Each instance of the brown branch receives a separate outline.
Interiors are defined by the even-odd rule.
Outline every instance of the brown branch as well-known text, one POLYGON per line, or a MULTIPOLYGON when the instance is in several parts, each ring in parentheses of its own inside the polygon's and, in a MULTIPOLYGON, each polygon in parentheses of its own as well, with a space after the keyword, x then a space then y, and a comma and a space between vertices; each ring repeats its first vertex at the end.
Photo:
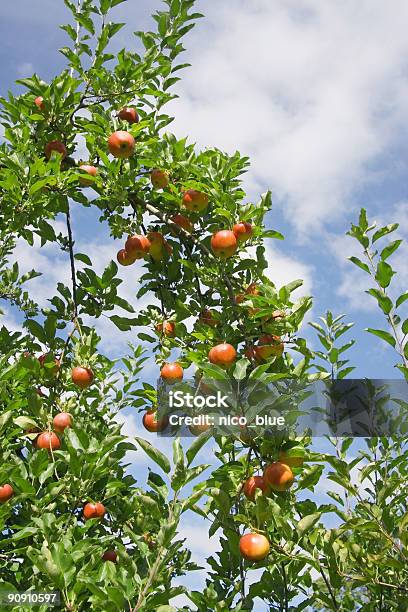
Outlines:
POLYGON ((70 207, 68 198, 66 202, 67 206, 66 218, 68 235, 68 241, 70 260, 71 275, 74 306, 74 310, 73 315, 76 320, 78 316, 77 291, 77 284, 76 277, 75 262, 73 248, 73 237, 72 232, 70 211, 70 207))
POLYGON ((328 590, 330 597, 333 603, 334 609, 335 611, 339 610, 339 609, 334 593, 332 589, 329 581, 325 574, 325 573, 319 561, 319 570, 328 590))

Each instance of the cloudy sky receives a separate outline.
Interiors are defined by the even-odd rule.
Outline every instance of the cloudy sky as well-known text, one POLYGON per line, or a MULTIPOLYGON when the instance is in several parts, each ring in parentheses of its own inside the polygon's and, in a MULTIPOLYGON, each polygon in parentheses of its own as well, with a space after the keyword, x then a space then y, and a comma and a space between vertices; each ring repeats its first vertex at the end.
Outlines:
MULTIPOLYGON (((177 116, 172 128, 178 136, 188 135, 200 147, 215 146, 232 153, 237 149, 251 157, 252 167, 245 179, 249 200, 271 187, 275 206, 268 219, 272 227, 285 233, 286 241, 268 245, 269 274, 278 285, 298 277, 304 278, 306 290, 314 296, 313 319, 329 308, 355 322, 354 336, 358 339, 358 347, 349 352, 358 376, 395 377, 393 353, 364 331, 365 327, 383 326, 372 299, 365 295, 365 275, 345 260, 348 255, 359 254, 352 240, 344 235, 352 221, 356 221, 361 205, 367 208, 370 218, 385 223, 400 222, 400 236, 408 236, 407 149, 408 137, 408 39, 406 32, 408 5, 405 1, 355 0, 198 0, 197 9, 207 15, 185 39, 186 59, 192 64, 176 89, 180 97, 167 108, 177 116)), ((56 25, 66 22, 66 12, 62 0, 15 0, 0 3, 0 92, 19 91, 14 79, 36 72, 47 81, 62 68, 63 58, 55 50, 66 43, 66 36, 56 25)), ((50 248, 32 249, 21 243, 18 255, 23 267, 39 267, 45 275, 32 284, 41 303, 63 275, 68 278, 67 262, 50 248)), ((119 248, 101 229, 96 233, 88 221, 89 209, 76 209, 74 217, 78 246, 82 241, 102 269, 119 248)), ((114 17, 129 23, 116 45, 132 48, 138 45, 131 32, 152 26, 150 13, 161 5, 157 0, 130 2, 115 9, 114 17)), ((408 282, 407 248, 395 260, 400 273, 397 287, 406 289, 408 282)), ((124 270, 124 295, 134 301, 136 273, 130 280, 128 270, 124 270)), ((105 346, 113 345, 119 335, 104 324, 105 346)), ((7 321, 16 323, 14 313, 7 313, 7 321)))

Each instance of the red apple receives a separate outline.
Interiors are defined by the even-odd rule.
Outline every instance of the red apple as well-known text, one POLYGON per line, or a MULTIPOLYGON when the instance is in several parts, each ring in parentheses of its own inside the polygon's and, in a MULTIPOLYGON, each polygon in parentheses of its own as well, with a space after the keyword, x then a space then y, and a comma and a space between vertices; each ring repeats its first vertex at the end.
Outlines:
POLYGON ((208 354, 208 358, 211 363, 218 365, 221 367, 227 367, 231 366, 234 362, 236 358, 237 354, 235 348, 231 344, 225 343, 217 345, 210 350, 208 354))
MULTIPOLYGON (((97 168, 92 165, 82 164, 78 167, 82 172, 89 175, 93 177, 97 176, 98 172, 97 168)), ((90 186, 91 186, 95 183, 93 181, 88 179, 84 176, 83 177, 81 176, 79 180, 80 184, 85 187, 90 186)))
POLYGON ((49 160, 53 154, 58 154, 63 160, 67 155, 67 150, 64 144, 61 141, 55 140, 47 143, 44 150, 45 157, 49 160))
POLYGON ((133 154, 135 146, 135 140, 129 132, 125 131, 116 131, 109 137, 108 142, 108 148, 110 152, 114 157, 122 159, 129 158, 133 154))
POLYGON ((102 555, 102 559, 105 561, 110 561, 114 563, 117 563, 117 560, 118 556, 116 551, 112 550, 108 550, 102 555))
POLYGON ((209 201, 208 195, 202 192, 192 189, 188 189, 183 193, 182 203, 186 209, 192 212, 201 213, 207 208, 209 201))
POLYGON ((34 103, 40 111, 44 111, 45 110, 44 99, 42 96, 39 96, 35 98, 34 103))
POLYGON ((89 502, 84 505, 83 511, 83 515, 86 520, 94 518, 103 518, 105 511, 105 507, 102 503, 98 502, 94 503, 89 502))
POLYGON ((172 217, 171 216, 171 221, 180 227, 184 229, 184 230, 189 233, 193 233, 192 232, 194 228, 193 223, 185 216, 181 214, 177 214, 172 217))
POLYGON ((255 494, 256 489, 260 489, 263 493, 267 490, 267 486, 262 476, 252 476, 246 480, 245 485, 244 483, 243 491, 246 497, 251 500, 254 500, 255 494))
POLYGON ((35 440, 35 444, 38 449, 57 450, 61 447, 61 443, 59 437, 53 432, 48 432, 48 431, 40 434, 35 440))
POLYGON ((155 327, 155 329, 158 334, 162 334, 166 336, 167 337, 174 337, 176 333, 176 326, 174 321, 165 321, 161 323, 158 323, 155 327))
POLYGON ((7 483, 1 486, 0 487, 0 503, 4 503, 6 502, 13 497, 14 493, 14 489, 13 488, 10 484, 7 483))
POLYGON ((251 238, 253 233, 253 229, 251 223, 241 221, 233 226, 233 232, 235 235, 238 242, 244 242, 251 238))
POLYGON ((153 187, 157 189, 163 189, 167 187, 169 183, 169 174, 167 171, 159 169, 153 169, 150 176, 153 187))
POLYGON ((266 360, 272 356, 276 357, 280 357, 283 353, 284 349, 284 345, 279 336, 265 334, 258 340, 258 344, 254 348, 254 352, 255 358, 259 361, 266 360))
POLYGON ((199 319, 200 323, 207 325, 211 327, 216 327, 218 324, 218 320, 214 317, 212 312, 210 309, 206 308, 200 312, 199 319))
POLYGON ((160 373, 162 379, 168 384, 173 384, 182 380, 183 378, 183 368, 177 363, 165 363, 162 367, 160 373))
MULTIPOLYGON (((48 367, 44 369, 46 369, 46 374, 52 376, 56 376, 61 366, 60 360, 57 358, 55 358, 52 367, 48 367)), ((50 361, 50 357, 52 361, 52 357, 51 353, 46 353, 48 354, 43 354, 38 357, 38 360, 41 366, 44 367, 46 362, 46 361, 50 361)))
POLYGON ((59 433, 63 433, 66 428, 72 427, 72 417, 69 413, 63 412, 61 412, 56 415, 53 420, 53 424, 55 431, 59 433))
POLYGON ((135 259, 140 259, 146 256, 149 252, 151 244, 147 237, 140 235, 134 235, 127 238, 125 245, 125 249, 128 254, 135 259))
POLYGON ((157 418, 157 412, 154 410, 149 410, 144 414, 142 419, 143 425, 148 431, 153 433, 160 432, 166 429, 168 422, 168 417, 157 418))
POLYGON ((92 383, 94 379, 93 371, 89 368, 79 366, 72 368, 71 376, 72 382, 77 386, 82 389, 89 387, 92 383))
POLYGON ((259 561, 265 558, 270 553, 270 544, 268 540, 264 535, 256 533, 247 533, 240 538, 239 545, 240 554, 247 560, 252 561, 259 561))
POLYGON ((123 266, 127 266, 131 265, 135 262, 137 258, 134 257, 129 254, 125 249, 122 249, 118 251, 117 256, 117 260, 119 264, 123 266))
POLYGON ((119 119, 126 121, 130 124, 138 123, 139 121, 139 117, 137 112, 135 108, 131 107, 124 107, 119 111, 118 115, 119 119))
POLYGON ((225 259, 231 257, 236 252, 237 248, 237 240, 235 234, 230 230, 222 230, 215 233, 214 234, 211 239, 211 247, 214 254, 218 257, 225 259))

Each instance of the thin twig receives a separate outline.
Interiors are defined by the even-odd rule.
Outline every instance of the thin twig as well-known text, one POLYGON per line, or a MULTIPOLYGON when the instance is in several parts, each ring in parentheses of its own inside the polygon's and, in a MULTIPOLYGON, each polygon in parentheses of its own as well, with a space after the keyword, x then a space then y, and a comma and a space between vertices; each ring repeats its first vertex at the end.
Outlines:
MULTIPOLYGON (((391 328, 397 345, 395 349, 400 356, 402 360, 405 367, 408 368, 408 359, 405 355, 404 346, 403 347, 404 341, 400 339, 394 320, 394 309, 392 308, 389 313, 385 315, 391 328)), ((369 262, 371 271, 371 275, 374 279, 380 291, 385 295, 387 295, 385 289, 380 284, 376 277, 376 271, 374 262, 373 257, 371 253, 367 248, 364 252, 369 262)))
POLYGON ((339 610, 339 607, 336 600, 334 593, 328 580, 320 564, 319 565, 319 570, 322 577, 325 583, 331 598, 332 602, 333 602, 334 610, 339 610))
POLYGON ((76 320, 78 316, 77 290, 76 271, 75 266, 75 262, 73 248, 73 237, 71 224, 70 207, 68 198, 66 202, 67 206, 66 218, 68 235, 68 242, 70 258, 71 277, 72 283, 72 287, 74 307, 73 316, 74 314, 74 320, 76 320))

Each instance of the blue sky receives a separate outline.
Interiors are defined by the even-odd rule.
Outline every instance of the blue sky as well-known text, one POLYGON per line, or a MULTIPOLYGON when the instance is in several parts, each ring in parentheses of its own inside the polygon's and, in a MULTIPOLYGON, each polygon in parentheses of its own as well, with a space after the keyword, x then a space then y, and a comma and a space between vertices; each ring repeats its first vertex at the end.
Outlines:
MULTIPOLYGON (((344 236, 351 222, 356 220, 360 206, 366 207, 370 218, 386 223, 400 221, 400 236, 408 237, 407 151, 408 135, 408 40, 406 36, 408 4, 400 0, 388 4, 378 0, 331 2, 324 0, 200 0, 196 8, 207 15, 187 37, 185 59, 194 65, 183 73, 183 81, 176 87, 180 98, 167 107, 177 118, 170 128, 179 136, 187 135, 200 146, 216 146, 232 153, 236 149, 251 157, 252 167, 245 181, 250 201, 271 187, 275 206, 267 219, 272 227, 284 233, 287 240, 268 245, 269 274, 279 285, 302 276, 307 291, 314 295, 313 320, 329 308, 355 322, 353 336, 359 342, 349 353, 352 364, 357 366, 356 377, 396 377, 393 352, 363 330, 384 326, 373 299, 365 294, 365 275, 346 261, 347 255, 358 254, 352 240, 344 236)), ((63 58, 55 50, 66 43, 66 35, 57 26, 68 18, 62 0, 16 0, 0 3, 0 94, 5 95, 8 89, 19 91, 14 80, 36 72, 47 81, 63 67, 63 58)), ((48 246, 41 249, 18 244, 19 259, 24 270, 35 266, 45 274, 31 283, 36 297, 44 306, 57 281, 70 275, 65 257, 48 246)), ((83 246, 101 270, 120 248, 98 224, 91 210, 77 206, 73 213, 77 247, 83 246)), ((115 10, 114 19, 128 21, 116 47, 137 45, 131 31, 151 27, 150 13, 161 4, 153 0, 126 3, 115 10)), ((105 347, 118 354, 123 347, 116 330, 105 322, 97 322, 105 347)), ((124 294, 133 304, 139 267, 121 270, 124 294)), ((396 257, 400 289, 406 289, 408 282, 407 247, 396 257)), ((141 434, 139 422, 129 414, 125 420, 129 434, 141 434)), ((184 527, 198 556, 202 543, 194 542, 194 521, 184 527)), ((15 313, 8 311, 5 318, 9 326, 18 326, 15 313)), ((148 372, 153 381, 157 371, 153 365, 148 372)))

